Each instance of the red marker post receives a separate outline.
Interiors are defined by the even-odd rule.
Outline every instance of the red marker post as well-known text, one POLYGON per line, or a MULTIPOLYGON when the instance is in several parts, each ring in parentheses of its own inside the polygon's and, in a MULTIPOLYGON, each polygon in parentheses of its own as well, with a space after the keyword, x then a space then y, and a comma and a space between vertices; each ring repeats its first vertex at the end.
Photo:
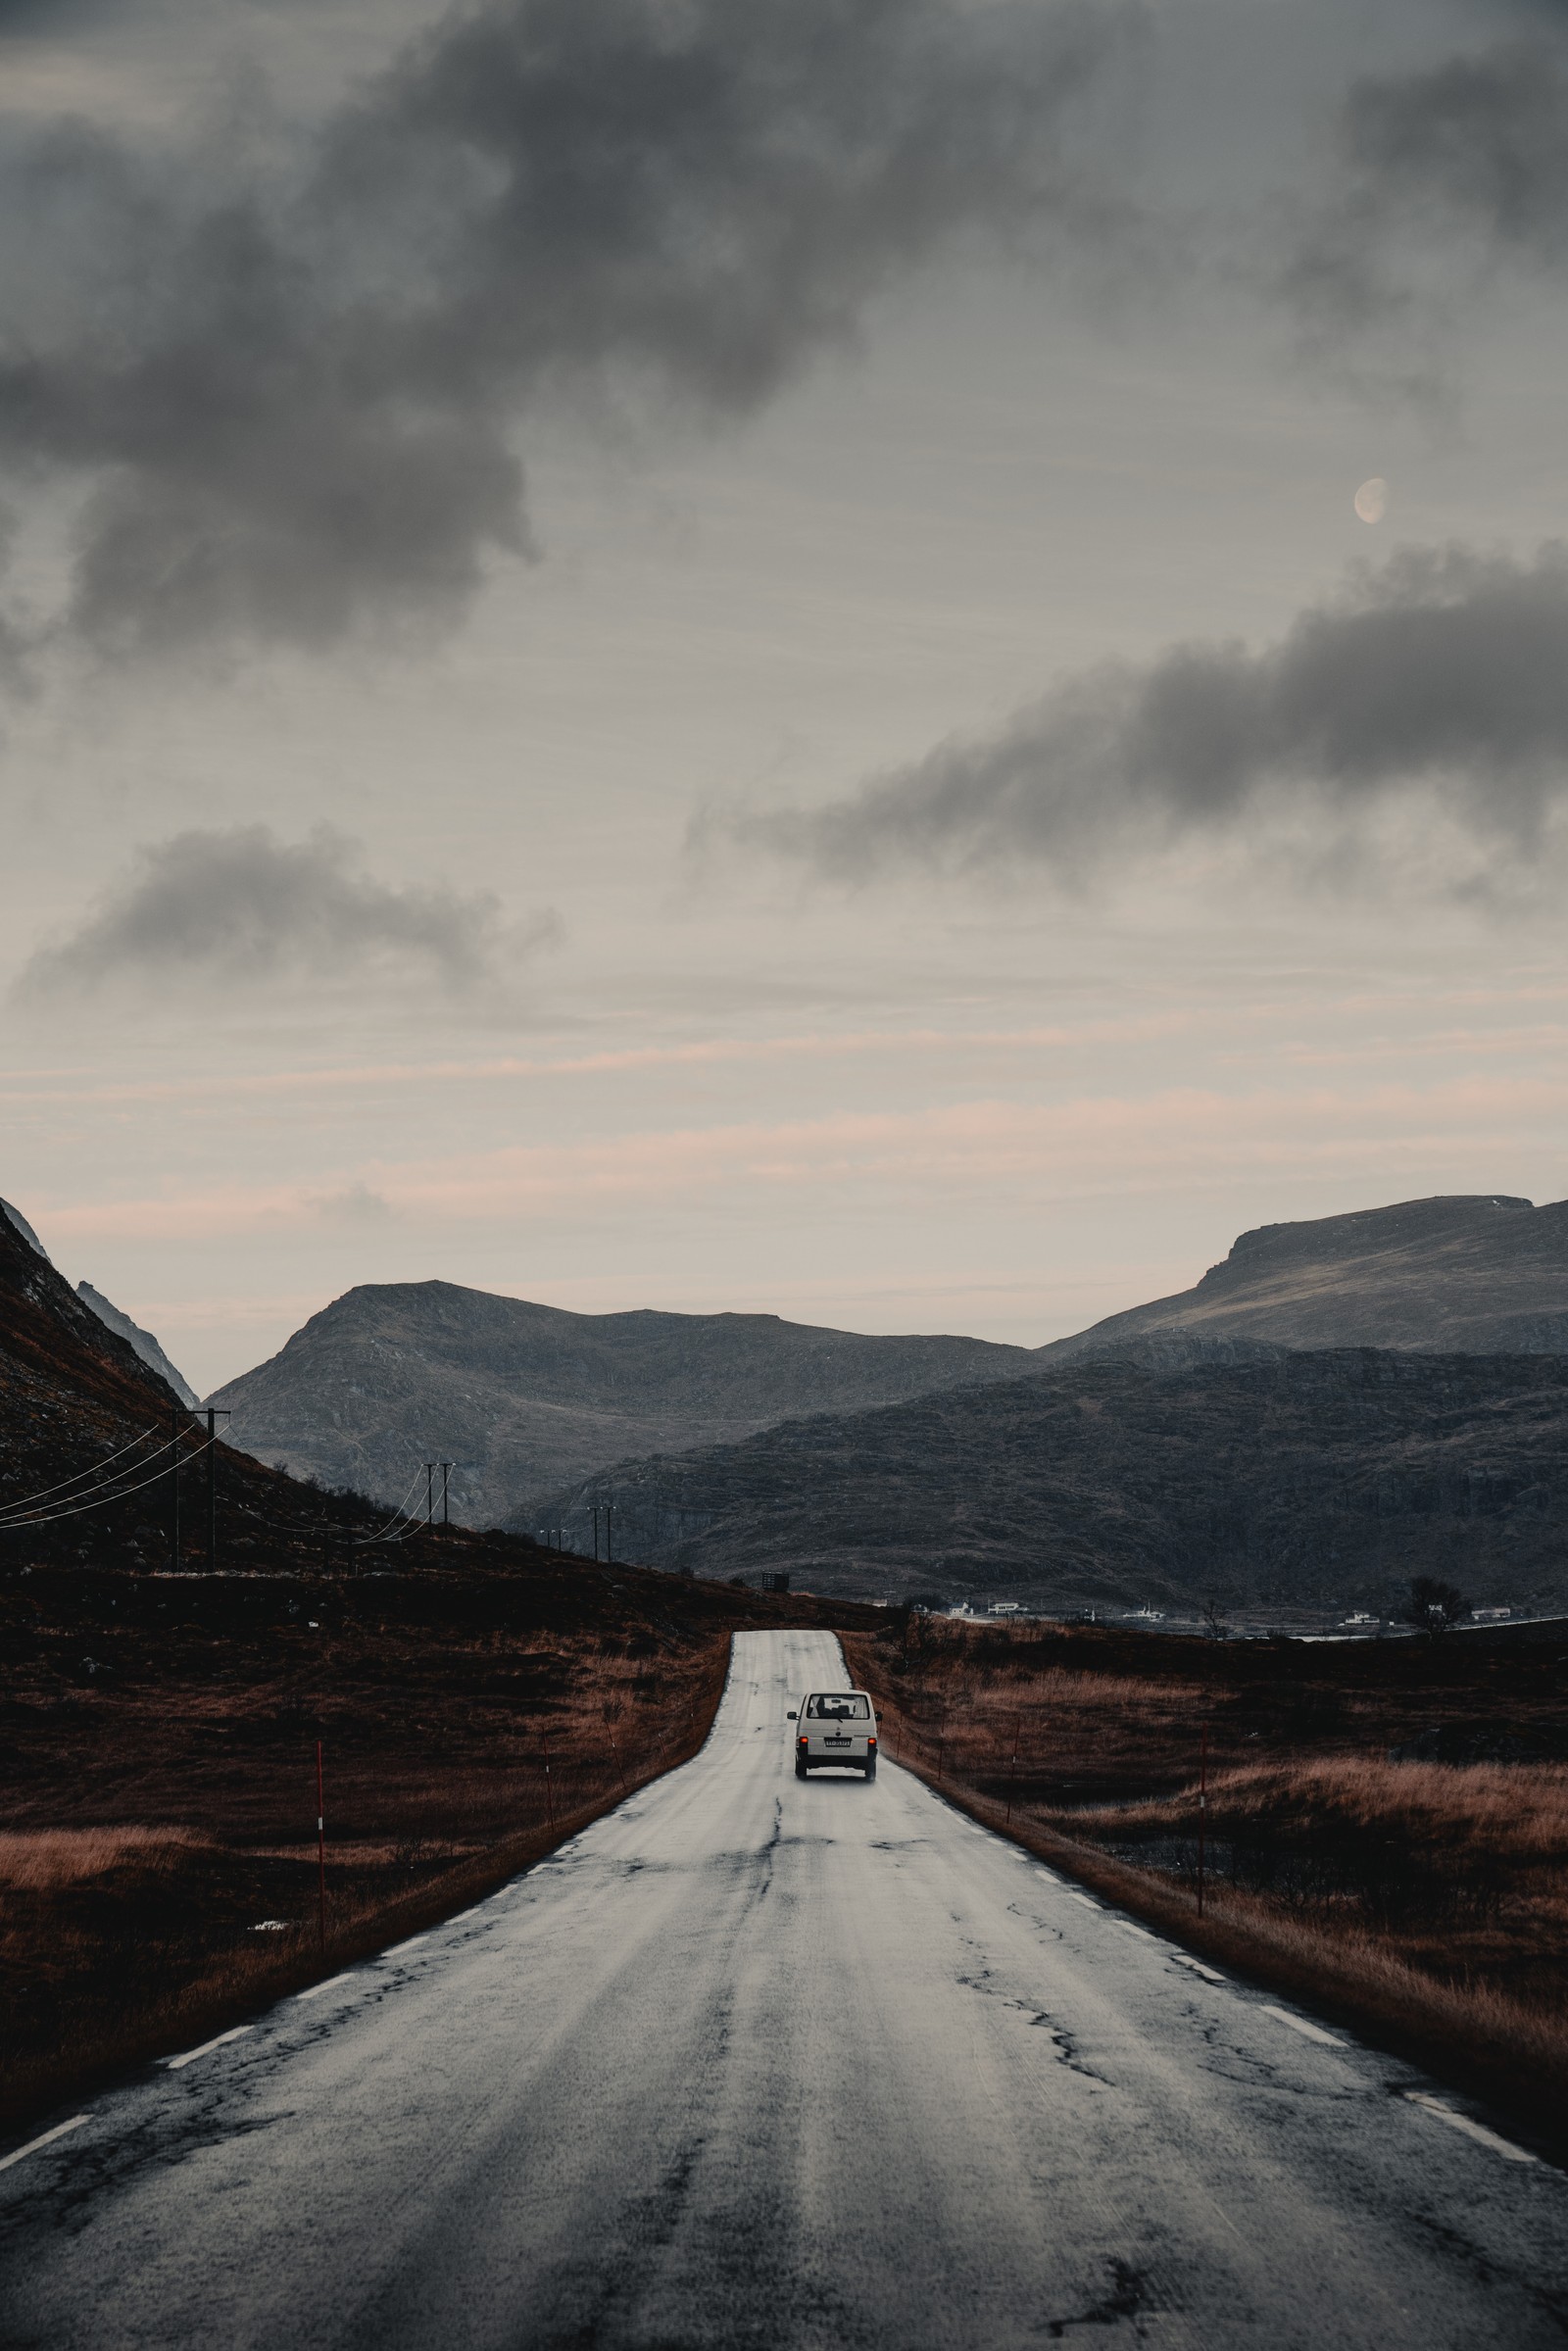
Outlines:
POLYGON ((318 1739, 316 1744, 316 1767, 318 1801, 318 1946, 324 1953, 324 1918, 325 1904, 324 1882, 324 1815, 322 1762, 322 1743, 318 1739))
POLYGON ((1198 1866, 1197 1896, 1198 1915, 1200 1919, 1204 1914, 1205 1881, 1206 1783, 1206 1772, 1208 1745, 1208 1729, 1206 1724, 1202 1728, 1200 1750, 1200 1773, 1199 1804, 1198 1866))

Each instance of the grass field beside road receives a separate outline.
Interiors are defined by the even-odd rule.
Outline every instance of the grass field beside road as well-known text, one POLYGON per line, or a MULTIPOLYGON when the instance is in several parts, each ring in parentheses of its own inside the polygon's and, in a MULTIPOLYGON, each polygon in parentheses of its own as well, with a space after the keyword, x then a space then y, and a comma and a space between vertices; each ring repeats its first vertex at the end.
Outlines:
POLYGON ((0 1628, 9 1663, 0 1726, 0 2121, 15 2122, 119 2068, 196 2040, 265 2000, 460 1907, 702 1744, 723 1686, 733 1628, 813 1616, 814 1605, 548 1554, 506 1539, 469 1544, 461 1564, 381 1576, 166 1576, 44 1569, 0 1578, 0 1628), (318 1915, 316 1740, 322 1742, 326 1837, 324 1939, 318 1915))
POLYGON ((1560 2137, 1568 2086, 1568 1644, 1542 1631, 1350 1644, 1228 1643, 1054 1626, 972 1627, 899 1615, 875 1637, 846 1636, 852 1670, 877 1696, 885 1751, 1119 1901, 1207 1950, 1461 2078, 1560 2137), (1200 1784, 1204 1775, 1204 1920, 1198 1920, 1200 1784))

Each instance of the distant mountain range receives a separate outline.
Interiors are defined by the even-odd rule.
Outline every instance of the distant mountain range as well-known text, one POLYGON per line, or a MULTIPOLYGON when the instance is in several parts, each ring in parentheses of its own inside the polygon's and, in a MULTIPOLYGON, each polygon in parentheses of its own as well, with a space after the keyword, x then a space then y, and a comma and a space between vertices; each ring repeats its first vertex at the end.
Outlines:
MULTIPOLYGON (((619 1464, 594 1491, 614 1493, 624 1555, 708 1576, 785 1570, 806 1590, 869 1598, 1011 1599, 1026 1606, 1196 1609, 1206 1599, 1247 1611, 1396 1607, 1417 1573, 1454 1580, 1474 1602, 1568 1603, 1568 1357, 1446 1355, 1365 1349, 1290 1350, 1254 1345, 1235 1359, 1156 1366, 1103 1354, 874 1410, 791 1421, 739 1443, 619 1464)), ((548 1516, 582 1541, 586 1487, 555 1496, 548 1516)))
POLYGON ((467 1524, 529 1527, 539 1499, 629 1454, 735 1441, 791 1416, 858 1409, 1033 1367, 1030 1350, 964 1338, 874 1338, 793 1324, 765 1314, 696 1315, 644 1311, 588 1316, 432 1281, 356 1288, 315 1316, 268 1362, 220 1390, 212 1400, 232 1410, 232 1439, 263 1459, 332 1486, 350 1485, 394 1504, 422 1478, 426 1460, 451 1460, 451 1512, 467 1524))
MULTIPOLYGON (((1421 1571, 1449 1575, 1479 1600, 1568 1602, 1568 1208, 1492 1196, 1424 1201, 1250 1233, 1194 1288, 1035 1351, 956 1337, 875 1338, 797 1325, 767 1315, 575 1314, 437 1282, 357 1288, 313 1318, 275 1357, 220 1392, 236 1445, 263 1461, 398 1503, 431 1459, 453 1462, 452 1516, 468 1524, 558 1525, 586 1547, 592 1503, 614 1500, 617 1554, 719 1576, 784 1569, 825 1592, 895 1597, 913 1590, 1061 1605, 1379 1606, 1421 1571)), ((175 1401, 158 1344, 84 1285, 76 1296, 53 1269, 22 1216, 0 1213, 0 1434, 10 1429, 12 1492, 58 1457, 67 1429, 84 1460, 175 1401)), ((245 1511, 310 1514, 310 1496, 275 1485, 245 1511)))
POLYGON ((1157 1369, 1245 1358, 1260 1347, 1377 1347, 1445 1352, 1568 1352, 1568 1202, 1538 1209, 1522 1199, 1477 1196, 1432 1200, 1246 1233, 1192 1291, 1128 1311, 1037 1350, 956 1337, 877 1338, 793 1324, 769 1315, 639 1312, 586 1316, 440 1282, 357 1287, 312 1318, 271 1360, 225 1386, 212 1400, 232 1409, 233 1439, 267 1461, 397 1503, 431 1460, 450 1460, 452 1512, 468 1523, 532 1527, 628 1463, 738 1443, 803 1415, 841 1415, 1044 1370, 1110 1351, 1157 1369))

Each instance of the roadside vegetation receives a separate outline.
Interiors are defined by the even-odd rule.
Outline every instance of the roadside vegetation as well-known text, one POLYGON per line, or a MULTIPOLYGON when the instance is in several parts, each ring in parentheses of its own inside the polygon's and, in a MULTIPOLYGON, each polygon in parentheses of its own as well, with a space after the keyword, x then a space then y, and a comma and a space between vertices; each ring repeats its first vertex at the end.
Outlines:
POLYGON ((421 1559, 403 1573, 356 1577, 156 1575, 40 1567, 0 1577, 0 1632, 8 1661, 0 1741, 0 2123, 13 2124, 124 2067, 188 2045, 264 2003, 465 1905, 702 1744, 718 1702, 736 1626, 811 1620, 814 1604, 551 1556, 515 1539, 468 1540, 461 1567, 421 1559), (321 1740, 325 1822, 324 1903, 318 1870, 316 1740, 321 1740))
POLYGON ((1568 2078, 1568 1661, 1555 1628, 1348 1644, 1200 1641, 1084 1628, 966 1626, 898 1611, 875 1638, 846 1637, 853 1671, 877 1696, 887 1753, 1106 1894, 1208 1952, 1488 2093, 1558 2138, 1568 2078), (1199 1916, 1200 1789, 1202 1913, 1199 1916))

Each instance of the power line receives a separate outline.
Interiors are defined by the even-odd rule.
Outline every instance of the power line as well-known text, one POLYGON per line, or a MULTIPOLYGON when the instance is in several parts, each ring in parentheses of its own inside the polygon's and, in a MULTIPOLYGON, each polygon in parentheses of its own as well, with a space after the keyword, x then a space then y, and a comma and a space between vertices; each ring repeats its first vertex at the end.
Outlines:
MULTIPOLYGON (((158 1483, 170 1474, 168 1465, 160 1461, 160 1466, 138 1484, 122 1488, 72 1507, 33 1517, 0 1521, 0 1529, 24 1528, 54 1523, 127 1498, 158 1483)), ((166 1444, 161 1452, 171 1449, 166 1444)))
POLYGON ((155 1424, 102 1460, 28 1496, 14 1498, 0 1505, 0 1519, 16 1511, 28 1509, 38 1502, 55 1495, 107 1468, 113 1462, 134 1449, 157 1432, 155 1424))
MULTIPOLYGON (((353 1547, 367 1547, 386 1538, 387 1530, 395 1526, 406 1517, 411 1517, 413 1526, 417 1524, 416 1517, 409 1512, 408 1505, 410 1497, 415 1492, 423 1471, 422 1463, 416 1471, 401 1503, 381 1529, 368 1538, 356 1539, 353 1547)), ((403 1540, 399 1537, 390 1540, 403 1540)))

